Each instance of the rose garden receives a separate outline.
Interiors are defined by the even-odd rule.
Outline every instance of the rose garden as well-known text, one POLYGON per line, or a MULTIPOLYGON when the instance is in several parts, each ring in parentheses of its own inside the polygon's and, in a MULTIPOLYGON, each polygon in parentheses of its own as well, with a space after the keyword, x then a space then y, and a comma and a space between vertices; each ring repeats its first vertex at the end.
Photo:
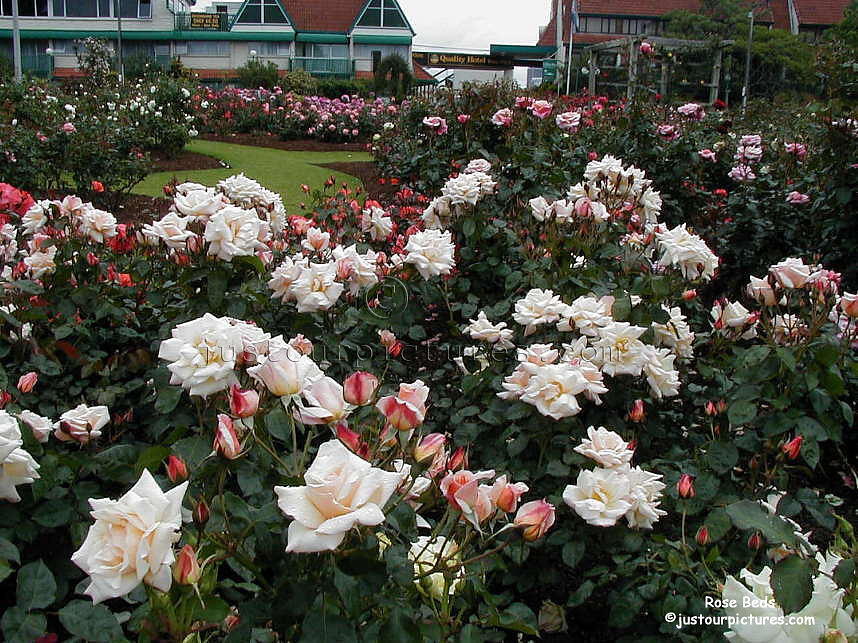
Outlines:
POLYGON ((0 578, 3 638, 8 641, 513 641, 548 640, 845 642, 858 640, 855 401, 858 393, 858 114, 849 99, 759 100, 746 110, 698 101, 526 92, 507 85, 475 85, 422 98, 348 94, 330 99, 277 88, 211 90, 182 75, 156 74, 112 84, 97 67, 74 88, 30 80, 0 84, 0 578), (373 180, 296 182, 290 195, 274 192, 248 170, 203 184, 176 170, 161 199, 132 194, 157 156, 180 157, 188 141, 231 135, 362 147, 373 156, 373 180))

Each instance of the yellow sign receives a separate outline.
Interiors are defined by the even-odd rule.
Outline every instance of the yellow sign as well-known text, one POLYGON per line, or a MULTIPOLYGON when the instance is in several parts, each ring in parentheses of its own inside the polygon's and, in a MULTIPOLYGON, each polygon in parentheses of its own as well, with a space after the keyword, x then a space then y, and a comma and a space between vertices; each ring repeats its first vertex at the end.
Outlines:
POLYGON ((476 54, 458 53, 423 52, 413 52, 413 60, 419 64, 430 67, 492 69, 504 69, 513 67, 513 61, 508 58, 496 56, 476 54))
POLYGON ((190 28, 193 29, 219 30, 221 23, 221 14, 215 13, 190 13, 190 28))

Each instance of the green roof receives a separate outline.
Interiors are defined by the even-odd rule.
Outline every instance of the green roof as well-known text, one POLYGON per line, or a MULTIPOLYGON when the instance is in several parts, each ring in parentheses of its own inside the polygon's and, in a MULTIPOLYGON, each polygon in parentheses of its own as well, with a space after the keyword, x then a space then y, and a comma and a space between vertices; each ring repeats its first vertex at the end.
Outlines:
POLYGON ((548 46, 502 45, 504 44, 491 44, 490 51, 492 55, 499 55, 526 56, 543 57, 556 51, 556 47, 548 46))

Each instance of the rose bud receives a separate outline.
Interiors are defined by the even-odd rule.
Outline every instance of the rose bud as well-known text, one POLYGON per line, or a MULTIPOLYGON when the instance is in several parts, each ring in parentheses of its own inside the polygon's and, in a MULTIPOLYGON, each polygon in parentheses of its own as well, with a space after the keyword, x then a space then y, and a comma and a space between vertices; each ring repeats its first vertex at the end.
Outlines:
POLYGON ((505 483, 505 475, 501 477, 504 479, 498 479, 489 494, 494 503, 497 508, 506 513, 512 513, 516 511, 520 497, 530 489, 525 483, 505 483))
POLYGON ((433 460, 437 454, 443 450, 446 444, 446 437, 440 433, 431 433, 422 438, 418 445, 415 448, 414 455, 415 459, 419 464, 429 460, 433 460))
POLYGON ((701 546, 705 546, 709 543, 710 537, 708 528, 704 525, 697 530, 696 539, 697 543, 701 546))
POLYGON ((208 506, 204 498, 201 498, 192 511, 192 518, 197 527, 202 528, 208 521, 210 514, 208 506))
POLYGON ((12 398, 11 394, 4 390, 4 391, 0 392, 0 409, 4 408, 12 398))
POLYGON ((822 639, 822 643, 848 643, 848 638, 841 630, 837 629, 828 629, 822 639))
POLYGON ((687 301, 691 301, 697 297, 697 293, 695 289, 691 289, 683 291, 682 296, 683 300, 687 301))
POLYGON ((783 446, 783 451, 789 459, 794 460, 799 456, 801 447, 803 442, 803 436, 799 435, 794 438, 783 446))
POLYGON ((718 414, 717 408, 711 400, 706 403, 705 410, 706 415, 710 416, 714 416, 718 414))
POLYGON ((346 378, 343 384, 343 389, 344 399, 349 403, 358 406, 363 406, 370 403, 379 384, 378 378, 369 372, 359 371, 352 374, 346 378))
POLYGON ((200 568, 195 551, 191 545, 187 544, 180 550, 173 569, 173 576, 176 582, 183 585, 194 585, 199 581, 201 574, 200 568))
POLYGON ((761 536, 759 532, 754 532, 749 538, 747 544, 750 549, 754 550, 758 550, 762 544, 762 540, 761 536))
POLYGON ((232 631, 240 624, 241 620, 239 614, 229 614, 224 620, 224 626, 227 631, 232 631))
POLYGON ((335 429, 337 437, 343 443, 352 451, 356 453, 360 450, 361 442, 360 434, 350 429, 345 421, 337 422, 335 429))
POLYGON ((447 464, 447 470, 454 471, 461 469, 466 469, 468 466, 468 456, 465 448, 460 446, 454 451, 447 464))
POLYGON ((380 330, 378 331, 380 342, 384 347, 389 349, 396 344, 397 340, 395 335, 391 331, 387 330, 380 330))
POLYGON ((694 482, 694 478, 690 475, 686 473, 681 475, 676 486, 678 494, 682 498, 693 498, 695 495, 694 482))
POLYGON ((627 445, 627 449, 633 452, 635 452, 637 448, 638 444, 637 438, 633 438, 633 439, 629 441, 627 445))
POLYGON ((87 263, 91 266, 96 266, 98 265, 100 261, 98 257, 94 253, 90 252, 87 255, 86 259, 87 263))
POLYGON ((288 343, 300 353, 304 355, 312 355, 314 348, 313 343, 302 334, 297 334, 294 338, 290 339, 288 343))
POLYGON ((242 390, 235 384, 230 387, 230 411, 239 418, 245 418, 254 416, 258 410, 259 400, 259 394, 253 390, 242 390))
POLYGON ((843 313, 849 317, 854 318, 858 317, 858 294, 844 293, 840 300, 840 307, 843 313))
POLYGON ((213 448, 215 452, 230 460, 237 458, 240 452, 241 448, 240 442, 233 425, 232 419, 227 414, 218 414, 218 423, 213 444, 213 448))
POLYGON ((526 503, 520 507, 514 519, 514 524, 523 529, 522 536, 525 541, 531 542, 540 539, 551 527, 554 523, 555 519, 555 507, 543 499, 526 503))
POLYGON ((23 393, 30 393, 38 381, 38 377, 37 373, 31 371, 31 372, 21 376, 18 381, 17 386, 18 390, 23 393))
POLYGON ((628 419, 633 422, 639 423, 644 421, 646 418, 645 407, 644 403, 642 399, 637 399, 634 403, 632 409, 628 415, 628 419))
POLYGON ((180 458, 174 455, 170 455, 167 460, 166 464, 167 476, 173 484, 185 481, 189 476, 186 463, 180 458))
POLYGON ((98 181, 94 180, 92 181, 91 182, 91 187, 93 191, 97 193, 101 193, 104 192, 104 187, 102 183, 98 181))

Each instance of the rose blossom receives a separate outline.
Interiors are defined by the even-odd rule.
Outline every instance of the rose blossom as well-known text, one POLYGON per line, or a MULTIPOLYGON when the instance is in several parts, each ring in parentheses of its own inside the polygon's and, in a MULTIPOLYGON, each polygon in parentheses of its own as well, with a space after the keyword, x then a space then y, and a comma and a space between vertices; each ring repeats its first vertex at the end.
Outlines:
POLYGON ((628 444, 616 433, 599 426, 597 430, 593 425, 587 429, 588 439, 584 439, 574 450, 579 453, 594 460, 605 468, 615 468, 629 463, 634 455, 633 451, 628 448, 628 444))
POLYGON ((411 235, 405 248, 406 254, 405 263, 413 264, 422 277, 427 280, 434 276, 449 274, 455 265, 454 248, 450 231, 433 230, 423 230, 411 235))
POLYGON ((810 201, 810 197, 806 194, 801 193, 797 191, 791 191, 787 196, 786 201, 791 204, 796 205, 806 204, 810 201))
POLYGON ((499 110, 492 116, 491 121, 495 125, 504 127, 508 127, 512 124, 513 116, 512 112, 508 107, 503 109, 499 110))
POLYGON ((54 423, 54 434, 60 441, 74 441, 84 444, 97 439, 101 436, 101 430, 110 420, 109 408, 103 405, 90 407, 82 403, 73 409, 65 412, 60 416, 58 421, 54 423))
POLYGON ((632 506, 627 498, 631 490, 628 477, 622 472, 612 469, 602 469, 598 468, 592 471, 582 470, 579 474, 575 485, 568 485, 563 493, 563 501, 588 523, 595 526, 606 527, 613 526, 632 506))
POLYGON ((39 415, 29 410, 23 410, 18 415, 19 419, 29 426, 32 432, 34 437, 38 442, 43 443, 47 442, 53 429, 53 422, 49 419, 39 415))
POLYGON ((388 423, 394 428, 401 431, 410 430, 423 423, 426 411, 426 402, 430 389, 420 380, 410 383, 401 383, 397 394, 384 397, 377 402, 376 407, 387 419, 388 423))
POLYGON ((551 102, 543 100, 538 100, 533 102, 530 108, 531 113, 542 121, 551 114, 553 107, 551 102))
POLYGON ((23 440, 17 420, 5 411, 0 410, 0 500, 5 500, 9 502, 19 502, 21 499, 16 489, 17 484, 31 484, 40 477, 38 473, 39 466, 30 454, 22 448, 23 440))
POLYGON ((526 503, 519 508, 514 520, 514 524, 518 527, 522 529, 522 538, 526 541, 531 542, 542 538, 545 534, 553 525, 555 521, 555 508, 544 499, 533 501, 526 503))
POLYGON ((773 276, 780 286, 791 289, 802 288, 807 282, 811 274, 811 267, 804 264, 803 260, 799 258, 787 258, 769 268, 769 272, 773 276))
POLYGON ((376 526, 386 519, 382 509, 411 470, 406 464, 402 472, 389 472, 373 467, 370 463, 351 452, 338 440, 334 439, 320 445, 315 459, 303 477, 307 486, 295 487, 274 487, 280 510, 294 519, 289 526, 287 552, 310 553, 336 549, 341 544, 349 530, 360 525, 376 526))
POLYGON ((171 566, 175 559, 172 545, 179 540, 182 521, 181 504, 189 483, 185 482, 164 494, 148 470, 144 469, 140 479, 127 493, 117 500, 105 499, 89 499, 95 521, 80 548, 72 556, 71 560, 90 576, 90 583, 84 593, 90 596, 94 603, 126 595, 143 582, 163 592, 169 591, 172 581, 171 566))
POLYGON ((576 132, 580 125, 581 119, 581 115, 579 112, 572 111, 560 113, 555 117, 555 122, 559 129, 569 132, 576 132))

